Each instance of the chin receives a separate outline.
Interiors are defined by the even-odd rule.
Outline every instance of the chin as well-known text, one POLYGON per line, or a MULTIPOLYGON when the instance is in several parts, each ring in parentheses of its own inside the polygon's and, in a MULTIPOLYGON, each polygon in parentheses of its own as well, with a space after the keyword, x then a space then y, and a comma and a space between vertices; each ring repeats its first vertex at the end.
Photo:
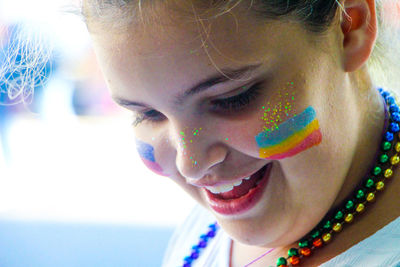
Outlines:
POLYGON ((255 246, 265 246, 274 241, 270 239, 274 237, 273 233, 277 231, 266 231, 266 224, 253 218, 252 219, 232 220, 226 220, 217 217, 218 222, 222 228, 230 237, 236 241, 246 245, 255 246))

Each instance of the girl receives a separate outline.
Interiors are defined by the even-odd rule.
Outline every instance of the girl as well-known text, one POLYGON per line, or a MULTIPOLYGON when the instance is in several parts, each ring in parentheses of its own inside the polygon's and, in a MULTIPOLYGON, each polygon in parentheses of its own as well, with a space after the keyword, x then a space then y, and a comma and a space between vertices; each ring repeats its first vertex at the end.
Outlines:
POLYGON ((398 2, 385 2, 386 13, 382 1, 366 0, 276 0, 219 0, 155 1, 125 0, 85 0, 82 9, 98 60, 115 102, 135 113, 134 126, 138 150, 144 162, 152 171, 174 181, 200 204, 175 232, 165 256, 163 266, 170 266, 400 266, 400 173, 397 169, 400 151, 399 130, 400 114, 396 94, 399 89, 399 29, 389 26, 389 21, 397 22, 398 2), (394 59, 387 65, 384 59, 394 59))

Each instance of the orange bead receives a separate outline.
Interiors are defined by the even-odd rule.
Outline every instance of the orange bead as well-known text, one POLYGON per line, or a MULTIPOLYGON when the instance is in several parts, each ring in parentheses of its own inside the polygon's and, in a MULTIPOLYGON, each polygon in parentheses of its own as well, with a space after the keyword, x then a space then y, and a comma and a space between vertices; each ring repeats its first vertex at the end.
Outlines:
POLYGON ((300 258, 297 256, 292 256, 289 258, 289 262, 293 265, 298 265, 300 262, 300 258))
POLYGON ((280 265, 277 267, 289 267, 286 265, 280 265))
POLYGON ((306 247, 304 248, 300 248, 300 254, 302 254, 304 256, 309 256, 311 253, 311 249, 306 247))
POLYGON ((313 240, 313 245, 316 247, 321 247, 323 243, 321 238, 317 238, 313 240))

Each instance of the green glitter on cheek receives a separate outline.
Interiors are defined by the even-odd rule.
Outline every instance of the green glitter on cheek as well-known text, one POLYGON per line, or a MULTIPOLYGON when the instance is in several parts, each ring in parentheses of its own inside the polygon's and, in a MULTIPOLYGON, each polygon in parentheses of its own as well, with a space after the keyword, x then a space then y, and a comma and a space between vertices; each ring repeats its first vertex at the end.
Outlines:
MULTIPOLYGON (((289 100, 294 100, 294 92, 292 92, 290 96, 288 92, 281 92, 281 90, 278 90, 278 96, 281 101, 277 102, 273 107, 269 101, 266 106, 262 106, 263 114, 261 118, 266 124, 263 128, 263 130, 268 132, 279 128, 278 126, 281 122, 285 120, 285 118, 281 118, 282 113, 288 117, 291 110, 292 110, 292 106, 289 100)), ((289 87, 293 85, 293 82, 286 82, 289 87)), ((283 89, 287 89, 286 87, 283 89)))

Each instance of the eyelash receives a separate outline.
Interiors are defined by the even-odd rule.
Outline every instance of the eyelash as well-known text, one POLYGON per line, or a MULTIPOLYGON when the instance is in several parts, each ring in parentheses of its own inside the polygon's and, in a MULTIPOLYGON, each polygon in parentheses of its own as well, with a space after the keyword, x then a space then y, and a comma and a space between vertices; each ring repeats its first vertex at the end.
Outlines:
POLYGON ((218 99, 210 102, 215 106, 211 109, 215 110, 216 108, 220 108, 224 110, 234 111, 238 111, 249 105, 260 93, 261 87, 261 83, 256 83, 243 93, 224 99, 218 99))
MULTIPOLYGON (((214 111, 217 109, 222 109, 226 111, 238 111, 249 105, 260 93, 261 87, 261 83, 256 83, 243 93, 227 98, 223 99, 219 99, 211 101, 213 105, 212 111, 214 111)), ((165 116, 155 110, 151 110, 147 112, 139 113, 135 114, 134 119, 132 125, 136 126, 143 121, 148 121, 152 123, 164 120, 165 116)))

